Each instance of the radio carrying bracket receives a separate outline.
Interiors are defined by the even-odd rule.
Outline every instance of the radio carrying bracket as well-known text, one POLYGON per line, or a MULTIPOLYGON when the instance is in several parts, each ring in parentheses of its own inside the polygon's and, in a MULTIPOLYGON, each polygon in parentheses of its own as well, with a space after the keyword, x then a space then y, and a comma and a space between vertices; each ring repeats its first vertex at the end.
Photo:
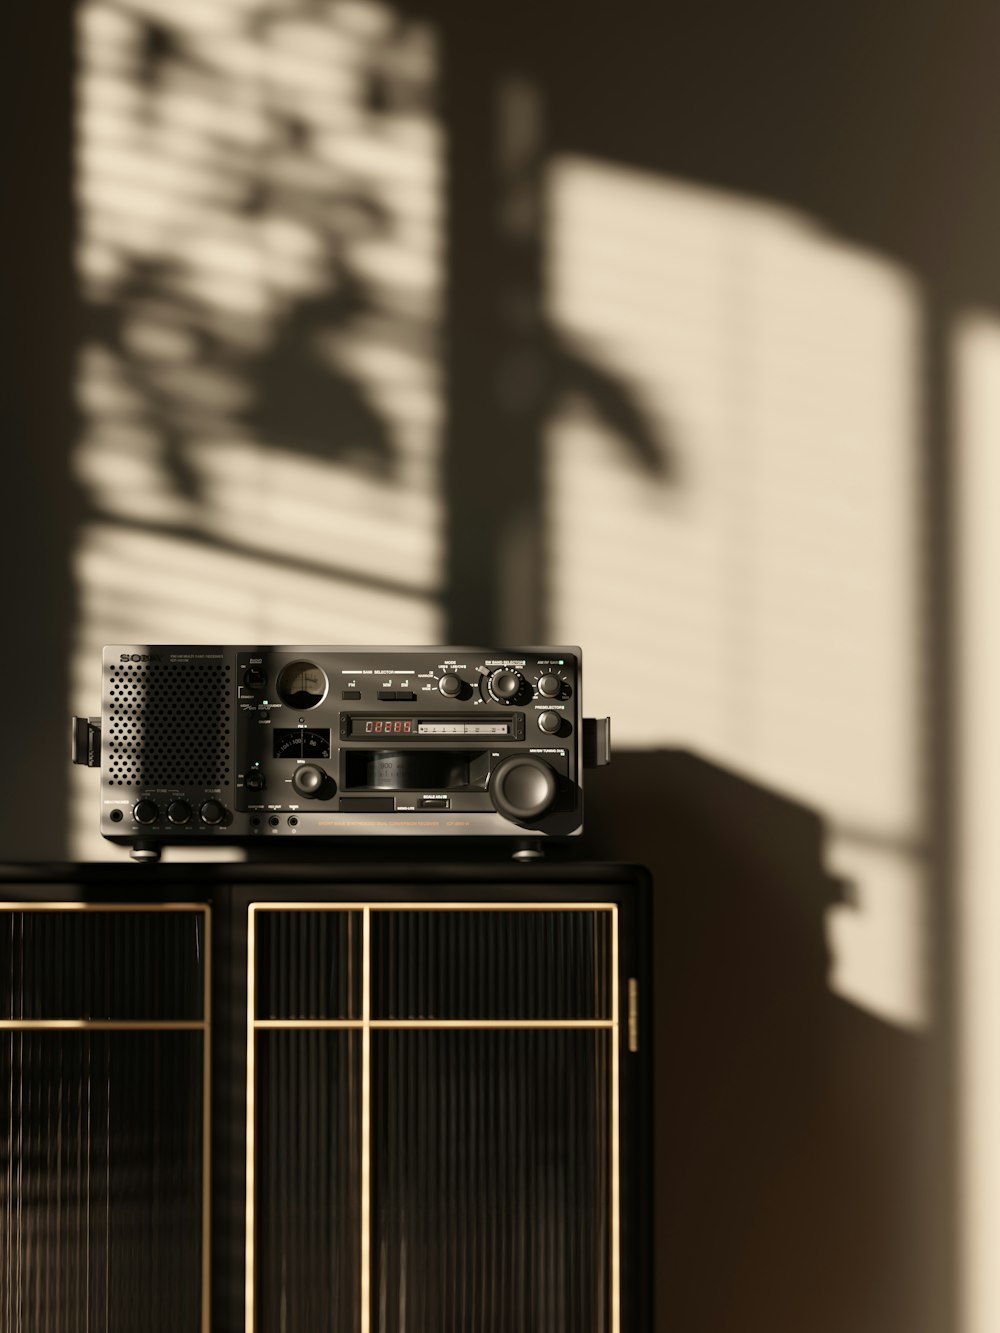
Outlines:
POLYGON ((610 717, 598 718, 583 717, 582 759, 584 768, 593 768, 605 766, 610 763, 611 754, 610 733, 610 717))
POLYGON ((101 717, 80 717, 74 716, 72 720, 71 741, 72 763, 93 768, 101 766, 101 717))

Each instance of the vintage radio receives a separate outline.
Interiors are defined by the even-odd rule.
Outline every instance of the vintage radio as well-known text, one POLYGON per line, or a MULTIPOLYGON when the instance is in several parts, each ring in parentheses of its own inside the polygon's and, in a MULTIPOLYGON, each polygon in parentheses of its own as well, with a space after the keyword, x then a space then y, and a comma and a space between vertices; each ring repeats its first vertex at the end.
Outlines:
POLYGON ((531 839, 580 834, 583 826, 583 767, 608 762, 609 719, 584 719, 581 709, 581 653, 579 647, 264 647, 115 645, 104 649, 101 716, 73 719, 73 761, 101 769, 101 832, 114 843, 131 844, 138 859, 155 859, 162 844, 349 836, 519 836, 531 839))

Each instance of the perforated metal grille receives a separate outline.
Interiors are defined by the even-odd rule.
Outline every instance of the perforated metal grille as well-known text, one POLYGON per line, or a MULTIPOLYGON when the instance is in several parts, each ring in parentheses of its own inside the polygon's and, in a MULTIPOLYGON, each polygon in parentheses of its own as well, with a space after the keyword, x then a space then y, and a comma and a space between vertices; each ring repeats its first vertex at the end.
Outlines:
POLYGON ((109 786, 187 788, 216 788, 230 785, 231 741, 229 710, 231 667, 220 663, 175 663, 110 666, 108 674, 108 690, 105 780, 109 786))

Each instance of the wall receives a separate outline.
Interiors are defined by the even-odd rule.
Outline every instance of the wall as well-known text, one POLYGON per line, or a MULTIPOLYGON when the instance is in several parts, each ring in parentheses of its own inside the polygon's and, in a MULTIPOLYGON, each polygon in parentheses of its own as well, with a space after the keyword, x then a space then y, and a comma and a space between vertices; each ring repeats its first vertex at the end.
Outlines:
POLYGON ((1000 110, 989 63, 996 17, 925 0, 899 14, 854 2, 808 15, 795 5, 603 8, 386 4, 87 3, 73 10, 16 4, 3 61, 9 108, 5 409, 10 503, 1 536, 9 615, 5 857, 100 859, 90 775, 65 766, 65 717, 95 709, 102 642, 565 640, 585 647, 588 710, 613 714, 616 761, 589 784, 588 852, 649 863, 657 874, 659 1297, 664 1328, 985 1330, 997 1299, 984 1275, 992 1217, 981 1171, 989 1124, 968 1114, 990 1082, 991 1048, 961 1046, 957 1029, 990 1032, 989 950, 963 970, 989 922, 989 820, 964 824, 963 778, 989 799, 972 677, 988 598, 988 547, 955 548, 956 506, 988 445, 1000 272, 992 148, 1000 110))

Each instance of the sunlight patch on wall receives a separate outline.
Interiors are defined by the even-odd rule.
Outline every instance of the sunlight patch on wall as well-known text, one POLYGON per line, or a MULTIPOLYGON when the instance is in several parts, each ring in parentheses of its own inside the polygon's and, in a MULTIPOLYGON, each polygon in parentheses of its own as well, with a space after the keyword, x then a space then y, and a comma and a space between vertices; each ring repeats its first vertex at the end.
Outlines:
MULTIPOLYGON (((73 466, 85 510, 76 562, 80 617, 71 712, 91 712, 101 645, 108 642, 433 642, 441 638, 440 385, 442 146, 434 104, 439 58, 433 29, 376 0, 306 6, 241 0, 179 5, 176 0, 87 0, 79 8, 79 63, 76 116, 76 191, 80 220, 77 268, 85 308, 76 376, 81 425, 73 466)), ((100 856, 103 848, 87 831, 96 818, 92 790, 82 798, 75 855, 100 856)))
POLYGON ((613 371, 658 443, 658 467, 601 406, 569 395, 547 436, 547 489, 552 530, 552 634, 587 646, 589 697, 614 697, 616 746, 693 748, 817 810, 828 827, 830 870, 851 880, 858 904, 829 913, 837 990, 902 1023, 926 1019, 923 935, 925 851, 921 844, 920 489, 918 470, 919 299, 911 281, 893 265, 825 234, 807 219, 767 204, 578 158, 565 158, 550 171, 547 299, 562 340, 613 371))
POLYGON ((958 748, 957 761, 959 833, 958 992, 961 1031, 959 1056, 961 1281, 965 1318, 963 1333, 992 1333, 1000 1320, 1000 1284, 995 1260, 1000 1233, 1000 969, 996 966, 1000 932, 1000 714, 1000 604, 997 593, 997 572, 1000 566, 1000 323, 994 315, 969 312, 955 325, 953 347, 957 496, 955 519, 959 594, 958 660, 958 748))

